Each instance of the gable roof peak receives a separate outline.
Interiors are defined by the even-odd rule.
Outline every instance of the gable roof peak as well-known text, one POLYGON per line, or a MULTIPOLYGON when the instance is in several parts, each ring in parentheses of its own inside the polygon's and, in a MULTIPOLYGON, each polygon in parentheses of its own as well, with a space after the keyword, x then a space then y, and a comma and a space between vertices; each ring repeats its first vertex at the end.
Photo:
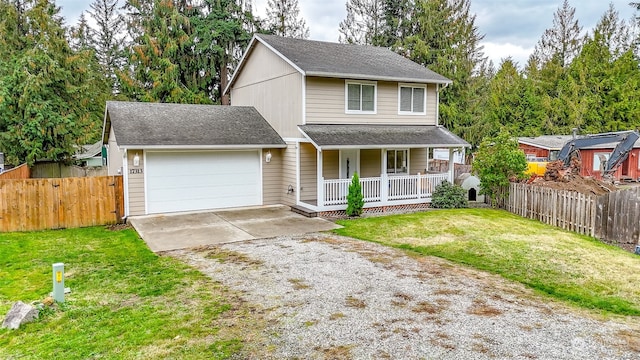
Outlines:
POLYGON ((255 34, 250 43, 227 88, 232 88, 234 82, 257 43, 264 45, 298 71, 304 76, 309 76, 363 80, 385 81, 415 83, 450 84, 451 80, 387 48, 368 45, 350 44, 345 44, 323 41, 289 38, 273 35, 255 34))

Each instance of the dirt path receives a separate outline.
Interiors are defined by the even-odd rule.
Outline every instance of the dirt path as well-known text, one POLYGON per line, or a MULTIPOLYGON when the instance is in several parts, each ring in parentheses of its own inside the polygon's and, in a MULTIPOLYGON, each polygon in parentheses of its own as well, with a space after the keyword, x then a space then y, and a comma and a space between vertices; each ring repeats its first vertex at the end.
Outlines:
POLYGON ((217 247, 175 251, 167 254, 181 259, 216 280, 241 293, 244 300, 255 306, 254 319, 247 319, 246 324, 250 328, 253 320, 262 325, 261 335, 248 343, 246 357, 260 359, 372 359, 422 359, 638 359, 640 355, 640 326, 636 319, 601 320, 559 304, 551 304, 518 284, 508 282, 499 277, 453 265, 440 259, 410 257, 401 251, 370 243, 329 235, 307 235, 299 237, 283 237, 230 244, 217 247))

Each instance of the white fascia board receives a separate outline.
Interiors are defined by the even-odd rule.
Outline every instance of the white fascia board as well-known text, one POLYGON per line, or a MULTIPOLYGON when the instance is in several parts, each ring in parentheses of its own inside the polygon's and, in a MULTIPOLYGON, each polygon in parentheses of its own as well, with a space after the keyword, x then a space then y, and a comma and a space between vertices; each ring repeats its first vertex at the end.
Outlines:
POLYGON ((303 130, 298 127, 298 129, 303 135, 305 139, 303 140, 310 142, 320 153, 323 149, 323 148, 314 142, 303 130))
POLYGON ((282 54, 274 48, 264 40, 257 35, 254 35, 254 38, 273 52, 286 62, 300 73, 304 77, 306 74, 304 70, 303 70, 294 63, 288 58, 282 54))
POLYGON ((445 84, 447 85, 453 82, 450 80, 431 80, 415 78, 407 78, 387 76, 376 76, 361 74, 336 73, 328 72, 310 71, 306 71, 306 76, 333 78, 349 79, 358 80, 381 81, 400 82, 410 83, 431 84, 445 84))
POLYGON ((263 145, 195 145, 122 145, 121 148, 126 149, 158 150, 231 150, 254 149, 277 148, 285 148, 288 146, 285 144, 267 144, 263 145))
POLYGON ((384 145, 332 145, 322 146, 322 149, 327 150, 352 149, 387 149, 410 148, 430 148, 434 147, 443 148, 460 148, 471 147, 470 145, 458 144, 394 144, 388 144, 384 145))
POLYGON ((236 79, 250 55, 250 54, 255 46, 256 42, 260 42, 262 44, 286 62, 302 75, 305 76, 305 72, 300 68, 296 65, 289 59, 283 55, 265 41, 258 36, 259 35, 255 33, 249 44, 230 80, 227 86, 224 90, 223 94, 226 94, 230 89, 236 80, 236 79))

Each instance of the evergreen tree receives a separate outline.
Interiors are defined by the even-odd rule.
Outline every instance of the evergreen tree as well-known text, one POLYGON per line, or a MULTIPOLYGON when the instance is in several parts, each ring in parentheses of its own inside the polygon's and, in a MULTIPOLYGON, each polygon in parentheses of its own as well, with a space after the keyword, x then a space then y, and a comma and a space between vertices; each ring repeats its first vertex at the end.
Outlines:
POLYGON ((360 183, 358 175, 356 171, 353 176, 350 184, 348 189, 347 200, 347 205, 346 212, 347 216, 359 216, 362 214, 364 205, 364 199, 362 191, 362 187, 360 183))
MULTIPOLYGON (((376 45, 388 47, 395 47, 407 37, 413 34, 414 9, 422 7, 419 3, 428 1, 416 0, 383 0, 384 22, 384 30, 382 36, 376 45)), ((423 9, 425 4, 422 4, 423 9)))
POLYGON ((269 0, 267 6, 267 11, 266 28, 274 34, 281 36, 295 38, 305 39, 309 37, 309 30, 304 19, 300 16, 299 11, 298 0, 269 0))
POLYGON ((581 36, 582 28, 579 24, 577 19, 574 20, 575 13, 575 9, 569 5, 568 0, 564 0, 562 6, 555 12, 553 20, 553 26, 545 31, 542 37, 537 44, 532 55, 536 57, 541 64, 554 60, 558 61, 561 67, 565 67, 569 65, 574 57, 579 53, 583 40, 581 36))
POLYGON ((93 31, 89 25, 84 13, 82 13, 80 17, 76 26, 71 27, 70 32, 70 45, 75 51, 82 50, 93 49, 94 42, 93 31))
POLYGON ((124 70, 117 73, 123 95, 129 99, 148 102, 191 103, 206 103, 211 102, 206 93, 199 88, 201 69, 198 65, 194 48, 193 31, 189 17, 194 9, 187 1, 161 0, 128 0, 124 7, 129 11, 128 24, 130 35, 134 41, 128 50, 128 62, 124 70))
POLYGON ((124 56, 124 32, 126 23, 124 17, 118 12, 118 0, 95 0, 90 5, 89 15, 97 25, 94 31, 93 44, 98 59, 110 81, 114 94, 119 93, 119 86, 117 79, 116 72, 122 70, 126 60, 124 56))
POLYGON ((101 126, 105 87, 101 74, 94 72, 92 51, 74 51, 67 41, 58 8, 50 0, 3 0, 0 5, 0 80, 0 151, 5 152, 7 163, 16 164, 25 162, 31 166, 38 158, 66 162, 75 152, 74 145, 90 143, 97 140, 101 126))
POLYGON ((195 36, 195 47, 198 67, 201 71, 199 88, 203 89, 214 102, 228 105, 230 101, 228 94, 222 93, 226 87, 230 77, 229 75, 239 60, 244 50, 251 38, 251 30, 257 27, 250 7, 236 0, 204 0, 198 10, 191 18, 195 36))
POLYGON ((370 45, 379 45, 383 38, 385 13, 384 12, 384 4, 383 0, 349 0, 346 4, 347 16, 339 25, 339 29, 340 35, 338 40, 342 43, 348 43, 370 45))

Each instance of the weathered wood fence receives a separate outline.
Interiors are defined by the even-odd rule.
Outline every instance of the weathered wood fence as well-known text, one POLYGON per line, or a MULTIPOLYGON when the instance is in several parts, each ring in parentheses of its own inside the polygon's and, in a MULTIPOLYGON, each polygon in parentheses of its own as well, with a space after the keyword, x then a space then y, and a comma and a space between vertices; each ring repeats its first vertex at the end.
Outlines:
POLYGON ((568 230, 595 237, 608 243, 633 251, 636 245, 640 243, 640 188, 614 192, 600 196, 583 194, 571 191, 558 190, 533 185, 510 183, 508 197, 498 203, 499 206, 515 214, 568 230))
POLYGON ((46 163, 38 163, 31 167, 31 178, 56 178, 79 177, 107 176, 107 167, 83 167, 72 165, 66 165, 54 162, 48 162, 46 163))
POLYGON ((0 180, 0 232, 17 231, 29 231, 49 229, 70 228, 100 225, 113 224, 120 222, 124 212, 123 189, 122 176, 97 177, 50 179, 0 180))
POLYGON ((0 175, 0 179, 26 179, 30 178, 30 171, 29 167, 25 164, 23 164, 19 166, 6 171, 1 173, 0 175))
POLYGON ((640 186, 632 189, 618 191, 609 193, 598 198, 595 222, 595 237, 611 244, 633 251, 636 245, 640 244, 640 186))

